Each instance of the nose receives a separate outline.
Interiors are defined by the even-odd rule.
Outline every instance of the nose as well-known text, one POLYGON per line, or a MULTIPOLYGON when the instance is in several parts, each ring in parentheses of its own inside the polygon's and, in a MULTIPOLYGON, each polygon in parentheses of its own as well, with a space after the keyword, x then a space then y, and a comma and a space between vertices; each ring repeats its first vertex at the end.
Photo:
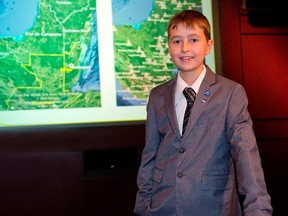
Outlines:
POLYGON ((188 41, 184 40, 182 44, 182 52, 188 52, 190 48, 190 45, 188 41))

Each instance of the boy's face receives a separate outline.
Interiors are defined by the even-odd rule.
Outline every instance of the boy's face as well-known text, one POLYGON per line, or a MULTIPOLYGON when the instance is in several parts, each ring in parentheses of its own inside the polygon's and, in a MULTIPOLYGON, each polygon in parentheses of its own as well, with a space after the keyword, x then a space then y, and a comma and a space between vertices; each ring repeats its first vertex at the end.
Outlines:
POLYGON ((207 41, 204 33, 202 29, 201 29, 196 25, 193 27, 187 27, 183 24, 179 24, 175 29, 170 28, 169 47, 169 52, 173 62, 177 66, 181 73, 199 75, 203 69, 203 67, 205 56, 209 54, 211 50, 213 44, 212 40, 207 41))

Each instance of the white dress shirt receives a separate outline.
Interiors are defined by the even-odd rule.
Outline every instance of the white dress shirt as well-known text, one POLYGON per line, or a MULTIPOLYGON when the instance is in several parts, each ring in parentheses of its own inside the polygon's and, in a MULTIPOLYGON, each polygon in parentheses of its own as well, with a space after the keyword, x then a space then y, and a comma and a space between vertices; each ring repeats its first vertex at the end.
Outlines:
POLYGON ((189 87, 193 88, 196 94, 196 98, 201 84, 205 76, 206 72, 206 67, 204 66, 203 70, 195 81, 191 86, 187 85, 187 83, 181 78, 180 73, 181 72, 178 72, 177 76, 177 81, 175 95, 175 107, 178 124, 180 134, 182 134, 183 118, 184 118, 185 110, 187 105, 187 101, 185 97, 182 92, 183 92, 184 88, 189 87))

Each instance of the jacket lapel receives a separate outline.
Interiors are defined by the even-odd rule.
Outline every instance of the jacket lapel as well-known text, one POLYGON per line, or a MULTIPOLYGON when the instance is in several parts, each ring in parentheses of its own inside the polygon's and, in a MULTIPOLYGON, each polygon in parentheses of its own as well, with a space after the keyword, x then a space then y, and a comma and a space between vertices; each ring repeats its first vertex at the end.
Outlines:
POLYGON ((186 130, 182 141, 185 142, 185 141, 191 132, 197 121, 200 116, 209 102, 209 101, 213 95, 213 93, 210 88, 216 81, 216 77, 214 73, 212 72, 208 66, 206 66, 207 68, 206 74, 203 80, 198 93, 196 97, 196 99, 193 106, 186 130))
POLYGON ((181 139, 181 137, 178 125, 175 108, 175 102, 174 104, 175 96, 175 91, 177 80, 177 75, 171 82, 167 83, 167 90, 164 94, 165 104, 165 109, 167 113, 170 124, 172 128, 178 139, 181 139))

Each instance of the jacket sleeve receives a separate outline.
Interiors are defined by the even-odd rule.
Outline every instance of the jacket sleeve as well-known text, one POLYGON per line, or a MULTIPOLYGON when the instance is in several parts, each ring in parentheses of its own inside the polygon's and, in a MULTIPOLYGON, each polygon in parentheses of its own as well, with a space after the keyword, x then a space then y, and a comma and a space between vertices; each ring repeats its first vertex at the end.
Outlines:
POLYGON ((231 147, 231 155, 235 164, 237 180, 240 195, 244 198, 243 204, 244 216, 251 216, 249 215, 257 216, 272 215, 271 199, 267 191, 263 172, 259 153, 252 125, 252 121, 248 111, 248 100, 244 88, 240 85, 236 85, 230 96, 228 112, 227 113, 227 137, 231 147))
POLYGON ((138 191, 136 197, 136 201, 134 211, 137 215, 149 215, 146 210, 150 207, 151 199, 151 194, 153 179, 152 181, 156 154, 160 141, 160 135, 158 131, 156 118, 153 106, 153 92, 152 90, 147 106, 147 114, 146 127, 145 146, 142 155, 141 164, 138 173, 137 179, 138 191))

